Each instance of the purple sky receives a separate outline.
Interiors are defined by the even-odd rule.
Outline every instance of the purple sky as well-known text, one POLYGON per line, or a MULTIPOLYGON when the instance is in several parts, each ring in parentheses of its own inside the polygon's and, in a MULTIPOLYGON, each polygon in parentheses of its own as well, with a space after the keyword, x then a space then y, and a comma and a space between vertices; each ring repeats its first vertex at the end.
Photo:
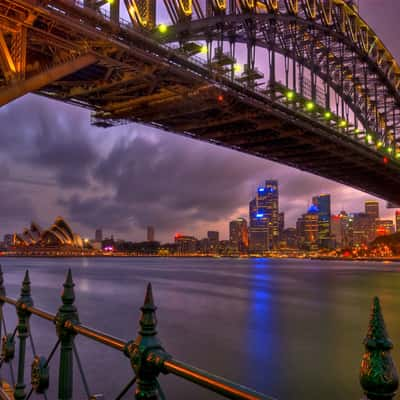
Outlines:
MULTIPOLYGON (((280 186, 280 206, 286 215, 286 226, 293 226, 297 217, 306 211, 313 195, 327 192, 332 194, 332 211, 337 214, 342 208, 350 212, 362 211, 364 201, 373 197, 339 184, 268 161, 135 124, 109 129, 93 128, 87 111, 32 95, 28 95, 1 109, 0 160, 1 181, 0 190, 0 234, 22 230, 33 219, 43 227, 49 226, 58 214, 64 216, 76 231, 84 236, 93 237, 95 228, 102 227, 105 233, 131 240, 144 240, 146 225, 155 225, 157 240, 171 241, 174 233, 192 234, 200 238, 206 235, 207 230, 220 230, 222 238, 227 238, 228 221, 239 216, 248 217, 248 203, 258 186, 266 179, 278 179, 280 186)), ((399 0, 360 0, 360 12, 399 61, 400 57, 400 27, 398 20, 400 5, 399 0)), ((381 216, 393 218, 394 210, 386 210, 385 202, 381 200, 381 216)))

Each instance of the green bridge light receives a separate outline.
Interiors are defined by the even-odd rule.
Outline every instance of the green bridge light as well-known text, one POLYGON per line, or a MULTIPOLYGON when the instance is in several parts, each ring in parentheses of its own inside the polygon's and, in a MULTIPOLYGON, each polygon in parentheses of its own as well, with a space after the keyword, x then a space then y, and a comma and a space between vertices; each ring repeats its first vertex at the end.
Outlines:
POLYGON ((208 48, 207 45, 202 45, 200 49, 200 53, 205 54, 209 53, 208 52, 208 48))
POLYGON ((315 106, 314 102, 310 101, 309 100, 306 104, 306 110, 309 111, 309 112, 314 110, 315 106))
POLYGON ((328 120, 330 120, 332 116, 332 113, 330 111, 326 111, 324 114, 324 118, 328 120))
POLYGON ((383 142, 382 141, 378 141, 377 146, 377 148, 381 148, 383 146, 383 142))
POLYGON ((292 91, 287 91, 286 94, 286 98, 289 100, 293 100, 295 96, 295 93, 292 91))
POLYGON ((341 120, 339 123, 339 127, 343 128, 347 126, 347 121, 345 120, 341 120))
POLYGON ((163 34, 165 34, 168 30, 168 26, 165 24, 160 24, 158 27, 159 32, 163 34))

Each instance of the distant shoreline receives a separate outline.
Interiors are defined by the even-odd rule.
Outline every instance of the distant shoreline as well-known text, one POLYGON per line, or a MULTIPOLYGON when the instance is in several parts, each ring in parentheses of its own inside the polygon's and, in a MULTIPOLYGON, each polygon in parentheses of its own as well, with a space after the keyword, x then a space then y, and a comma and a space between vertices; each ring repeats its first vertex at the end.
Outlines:
POLYGON ((400 257, 391 258, 391 257, 380 258, 362 257, 355 258, 345 257, 318 256, 318 257, 310 256, 312 257, 301 257, 287 256, 283 257, 269 256, 223 256, 201 255, 122 255, 118 254, 114 255, 44 255, 30 255, 0 254, 0 260, 3 258, 188 258, 211 259, 261 259, 265 258, 270 259, 278 259, 282 260, 287 259, 294 260, 292 259, 303 260, 336 261, 355 261, 378 262, 400 262, 400 257))

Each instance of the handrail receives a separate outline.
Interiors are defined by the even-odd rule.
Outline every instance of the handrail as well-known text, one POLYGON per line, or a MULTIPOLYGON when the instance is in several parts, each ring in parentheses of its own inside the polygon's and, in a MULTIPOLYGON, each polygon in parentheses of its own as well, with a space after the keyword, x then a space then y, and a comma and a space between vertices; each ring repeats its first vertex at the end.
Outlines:
MULTIPOLYGON (((29 318, 31 314, 40 318, 54 323, 61 343, 60 370, 60 376, 67 377, 59 387, 59 398, 69 399, 68 393, 72 393, 72 380, 67 379, 72 375, 72 363, 69 357, 72 357, 72 352, 68 353, 67 348, 63 346, 64 341, 68 342, 68 348, 74 348, 73 339, 75 335, 79 334, 119 351, 129 358, 137 377, 132 382, 136 381, 137 385, 136 394, 137 398, 146 393, 158 392, 160 388, 156 377, 161 373, 165 374, 170 373, 221 395, 228 399, 245 400, 274 400, 273 398, 228 380, 175 359, 164 350, 157 337, 156 328, 155 306, 153 302, 152 286, 148 284, 144 303, 141 308, 142 313, 138 335, 134 341, 126 341, 81 324, 75 307, 73 303, 75 298, 71 271, 69 269, 62 296, 63 303, 57 314, 50 313, 34 306, 30 294, 30 284, 29 275, 27 270, 22 286, 21 297, 17 300, 6 296, 3 284, 3 276, 0 265, 0 310, 1 320, 3 316, 2 307, 4 303, 15 306, 19 318, 18 331, 23 340, 20 344, 18 383, 15 392, 15 399, 26 399, 25 386, 23 378, 23 365, 25 365, 25 341, 30 334, 29 329, 29 318), (24 332, 25 336, 21 336, 20 332, 24 332)), ((2 361, 8 362, 14 356, 6 357, 9 344, 13 342, 16 330, 13 335, 8 335, 3 340, 2 361)), ((59 342, 52 351, 49 359, 42 362, 42 366, 47 366, 59 342)), ((33 385, 31 392, 37 389, 33 385)), ((155 399, 159 398, 157 393, 155 399)))

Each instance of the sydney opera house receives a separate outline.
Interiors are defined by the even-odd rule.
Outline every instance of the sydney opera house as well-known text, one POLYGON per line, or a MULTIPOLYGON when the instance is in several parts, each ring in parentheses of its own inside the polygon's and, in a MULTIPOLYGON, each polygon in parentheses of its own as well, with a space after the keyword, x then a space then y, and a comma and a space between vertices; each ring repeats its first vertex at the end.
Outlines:
POLYGON ((57 217, 52 226, 44 231, 37 223, 32 222, 30 228, 25 228, 22 234, 14 234, 13 241, 14 248, 16 252, 42 255, 49 254, 59 255, 60 254, 71 254, 83 252, 84 244, 82 239, 79 235, 75 234, 65 220, 61 217, 57 217))

